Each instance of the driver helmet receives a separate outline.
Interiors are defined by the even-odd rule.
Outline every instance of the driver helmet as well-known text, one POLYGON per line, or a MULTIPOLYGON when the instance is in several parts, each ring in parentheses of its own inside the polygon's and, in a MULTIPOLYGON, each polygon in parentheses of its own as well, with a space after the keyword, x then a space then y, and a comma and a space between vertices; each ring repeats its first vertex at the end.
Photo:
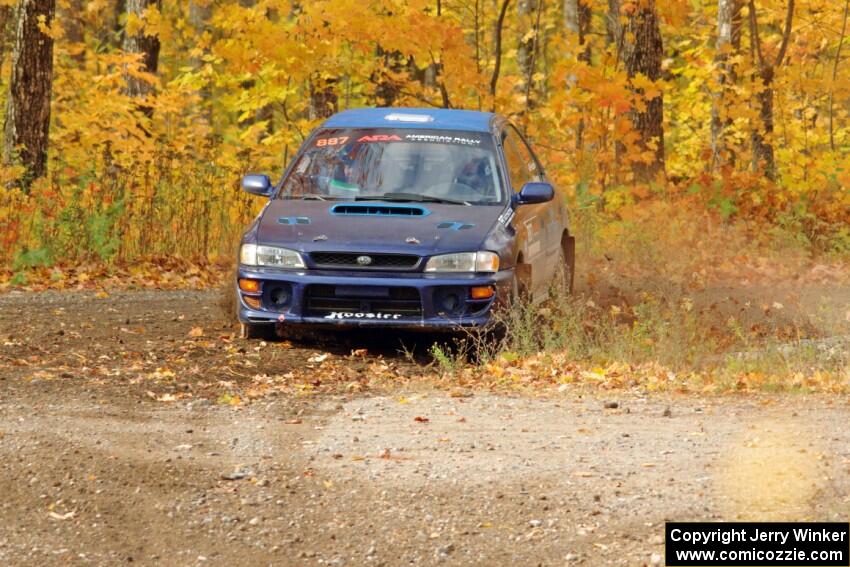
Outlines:
POLYGON ((492 180, 492 168, 487 158, 477 158, 469 161, 462 167, 456 178, 456 182, 466 185, 480 192, 484 193, 488 191, 492 180))

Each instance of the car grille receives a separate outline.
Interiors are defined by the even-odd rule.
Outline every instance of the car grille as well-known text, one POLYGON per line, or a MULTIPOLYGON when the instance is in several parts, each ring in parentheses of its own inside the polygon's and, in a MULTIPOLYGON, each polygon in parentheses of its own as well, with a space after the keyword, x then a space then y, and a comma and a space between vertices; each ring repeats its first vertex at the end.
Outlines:
POLYGON ((420 257, 415 255, 395 254, 374 254, 352 253, 322 252, 313 252, 310 257, 317 268, 340 269, 387 270, 411 270, 416 268, 420 261, 420 257), (372 262, 365 266, 357 262, 359 257, 368 257, 372 262))
POLYGON ((419 318, 422 314, 422 306, 419 291, 413 287, 353 286, 347 286, 325 285, 308 285, 305 294, 306 311, 308 315, 317 316, 325 316, 334 313, 344 313, 400 315, 404 318, 419 318))

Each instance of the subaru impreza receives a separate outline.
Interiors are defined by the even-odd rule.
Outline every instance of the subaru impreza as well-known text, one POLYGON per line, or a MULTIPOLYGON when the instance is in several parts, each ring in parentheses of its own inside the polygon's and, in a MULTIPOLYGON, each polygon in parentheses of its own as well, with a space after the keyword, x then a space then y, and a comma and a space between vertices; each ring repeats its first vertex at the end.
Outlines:
POLYGON ((496 308, 520 297, 535 304, 546 299, 555 290, 570 291, 575 265, 575 245, 564 200, 550 183, 538 158, 519 130, 503 117, 492 113, 456 110, 379 108, 343 111, 329 118, 308 137, 276 184, 266 175, 253 174, 243 177, 243 190, 269 200, 242 238, 235 287, 244 337, 263 337, 289 329, 312 327, 378 327, 452 330, 461 327, 486 327, 494 322, 496 308))

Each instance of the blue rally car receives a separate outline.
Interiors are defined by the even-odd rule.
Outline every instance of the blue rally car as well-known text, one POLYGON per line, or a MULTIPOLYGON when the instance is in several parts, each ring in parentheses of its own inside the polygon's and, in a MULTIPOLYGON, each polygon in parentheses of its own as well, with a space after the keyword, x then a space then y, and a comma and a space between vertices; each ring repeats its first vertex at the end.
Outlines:
POLYGON ((239 301, 239 315, 245 337, 259 337, 298 326, 348 326, 438 329, 488 326, 495 307, 517 296, 536 302, 545 300, 554 287, 571 290, 574 268, 574 243, 563 198, 558 199, 537 158, 518 130, 502 117, 490 113, 454 110, 382 108, 344 111, 333 116, 309 136, 276 186, 267 175, 248 175, 242 180, 245 191, 270 199, 243 237, 240 251, 236 291, 239 301))

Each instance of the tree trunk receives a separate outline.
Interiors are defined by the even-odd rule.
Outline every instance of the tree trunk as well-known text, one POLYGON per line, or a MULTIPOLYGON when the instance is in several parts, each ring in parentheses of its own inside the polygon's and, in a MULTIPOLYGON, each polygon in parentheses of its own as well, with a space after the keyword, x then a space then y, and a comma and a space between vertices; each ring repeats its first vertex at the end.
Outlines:
POLYGON ((578 46, 583 48, 578 51, 578 59, 589 63, 591 59, 590 44, 586 41, 590 31, 592 12, 590 5, 585 0, 564 0, 564 13, 565 27, 575 39, 578 46))
POLYGON ((495 38, 494 55, 495 61, 494 68, 490 83, 490 92, 492 99, 492 104, 491 111, 496 112, 496 103, 497 85, 501 69, 502 51, 502 34, 504 27, 505 16, 511 0, 503 0, 499 11, 499 15, 495 25, 494 34, 495 38))
POLYGON ((85 30, 84 21, 82 17, 84 6, 83 0, 69 0, 67 8, 65 8, 60 4, 58 8, 58 17, 62 22, 65 33, 66 42, 69 46, 71 53, 71 57, 81 68, 85 61, 85 30))
POLYGON ((328 118, 337 112, 338 108, 338 96, 335 90, 337 79, 324 79, 320 77, 315 81, 311 81, 310 86, 310 104, 309 113, 310 119, 323 119, 328 118))
POLYGON ((388 51, 378 44, 376 50, 376 58, 382 62, 381 68, 372 73, 370 79, 374 86, 374 101, 376 106, 387 107, 393 106, 401 94, 402 85, 395 76, 403 72, 411 63, 400 51, 388 51))
MULTIPOLYGON (((189 2, 188 11, 188 20, 191 27, 194 32, 198 37, 202 37, 209 32, 209 21, 212 16, 212 3, 200 3, 194 0, 189 2)), ((209 82, 205 82, 201 88, 199 93, 201 100, 200 105, 202 109, 202 114, 208 125, 212 126, 212 95, 209 82)), ((209 48, 205 43, 201 55, 190 59, 191 66, 197 71, 201 71, 205 63, 203 59, 205 55, 209 55, 209 48)))
POLYGON ((534 38, 530 37, 531 27, 526 25, 533 22, 533 16, 536 12, 536 0, 519 0, 517 7, 518 22, 517 53, 517 62, 522 76, 526 77, 530 68, 532 55, 534 48, 534 38))
MULTIPOLYGON (((832 81, 834 85, 838 75, 838 69, 841 58, 841 52, 845 39, 848 21, 848 15, 850 15, 850 0, 845 0, 844 10, 841 30, 839 42, 836 51, 832 72, 832 81)), ((830 90, 828 108, 829 134, 829 139, 831 151, 835 153, 834 118, 834 86, 830 86, 830 90)))
POLYGON ((795 0, 788 0, 787 9, 781 43, 776 58, 772 61, 764 56, 759 35, 757 15, 754 0, 749 0, 748 6, 749 10, 750 36, 753 55, 758 68, 758 78, 762 83, 761 89, 754 95, 759 109, 760 126, 756 125, 751 128, 751 141, 754 172, 763 169, 765 177, 772 181, 776 180, 776 164, 772 139, 774 128, 774 96, 773 83, 776 69, 782 65, 789 45, 795 6, 795 0))
POLYGON ((48 26, 52 24, 55 12, 55 0, 21 0, 18 6, 15 42, 12 60, 12 70, 6 110, 4 148, 3 157, 6 164, 14 163, 16 154, 20 162, 26 169, 21 182, 22 188, 27 191, 33 180, 45 175, 47 171, 48 136, 50 123, 53 74, 53 39, 41 31, 39 19, 43 19, 48 26))
POLYGON ((718 0, 717 34, 715 62, 718 86, 718 90, 713 95, 711 122, 712 170, 734 162, 725 142, 725 129, 732 123, 731 118, 725 115, 728 95, 731 88, 737 81, 737 76, 734 64, 730 62, 731 57, 735 55, 740 47, 741 27, 741 12, 742 4, 741 0, 718 0))
MULTIPOLYGON (((581 0, 564 0, 564 10, 565 26, 571 40, 575 42, 576 47, 577 59, 589 64, 591 60, 591 52, 587 37, 589 33, 592 13, 589 5, 581 0)), ((583 137, 585 126, 584 120, 580 118, 576 133, 576 149, 581 150, 583 143, 583 137)), ((575 77, 571 77, 568 82, 569 88, 575 88, 575 77)), ((577 110, 581 112, 580 106, 577 110)))
POLYGON ((621 9, 620 0, 608 0, 608 10, 606 24, 606 44, 609 46, 614 45, 616 50, 617 60, 619 61, 622 48, 623 32, 623 27, 621 21, 621 9))
POLYGON ((751 141, 753 156, 753 169, 757 172, 760 168, 764 173, 765 177, 772 181, 776 180, 776 163, 773 145, 771 140, 774 132, 774 92, 773 87, 774 69, 770 66, 760 70, 759 77, 763 85, 762 90, 755 95, 756 102, 759 110, 759 118, 761 127, 754 127, 751 131, 751 141))
MULTIPOLYGON (((653 81, 658 81, 661 77, 661 64, 663 49, 655 0, 649 0, 634 5, 634 10, 627 18, 623 32, 623 59, 629 77, 634 78, 640 73, 653 81)), ((663 174, 665 169, 664 132, 663 125, 663 95, 660 94, 651 100, 645 100, 645 109, 632 109, 630 116, 635 131, 639 134, 638 149, 642 151, 651 150, 655 157, 649 162, 633 162, 632 169, 636 181, 648 181, 655 180, 659 174, 663 174)), ((637 95, 643 94, 641 89, 635 89, 637 95)))
MULTIPOLYGON (((160 49, 161 44, 158 37, 146 35, 143 30, 135 35, 124 34, 123 48, 126 53, 142 54, 142 70, 151 74, 157 74, 160 49)), ((154 92, 154 87, 149 81, 125 73, 126 93, 135 98, 144 99, 154 92)), ((161 0, 126 0, 126 9, 128 18, 132 16, 142 18, 146 10, 151 7, 161 9, 161 0)), ((152 107, 141 103, 139 107, 148 117, 152 116, 153 111, 152 107)))
POLYGON ((0 68, 4 67, 6 55, 9 49, 13 44, 16 24, 15 11, 12 6, 4 5, 0 5, 0 68))

